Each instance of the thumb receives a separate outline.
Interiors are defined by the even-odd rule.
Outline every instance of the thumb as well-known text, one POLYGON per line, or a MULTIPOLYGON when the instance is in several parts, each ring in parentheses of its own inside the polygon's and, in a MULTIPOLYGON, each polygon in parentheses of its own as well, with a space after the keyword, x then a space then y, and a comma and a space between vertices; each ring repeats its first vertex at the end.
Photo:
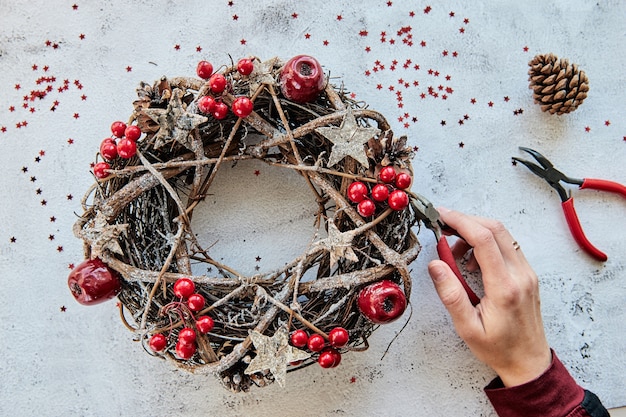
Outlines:
POLYGON ((475 309, 472 305, 462 285, 450 268, 446 263, 440 260, 432 260, 428 266, 428 270, 439 297, 449 313, 457 329, 461 328, 468 324, 469 319, 475 316, 475 309))

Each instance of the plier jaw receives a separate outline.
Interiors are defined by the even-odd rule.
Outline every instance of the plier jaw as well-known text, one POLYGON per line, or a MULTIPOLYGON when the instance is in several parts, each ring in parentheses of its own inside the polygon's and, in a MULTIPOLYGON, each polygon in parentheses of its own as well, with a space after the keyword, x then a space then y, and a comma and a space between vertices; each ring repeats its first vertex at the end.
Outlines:
POLYGON ((532 162, 515 157, 511 158, 515 161, 523 164, 536 175, 545 180, 551 187, 557 191, 562 202, 566 201, 570 198, 570 194, 561 184, 561 182, 578 185, 582 185, 582 180, 571 178, 567 176, 560 171, 556 169, 552 163, 548 159, 538 152, 532 149, 524 147, 519 147, 519 149, 528 153, 535 158, 535 160, 541 165, 538 165, 532 162))
POLYGON ((411 200, 417 217, 426 227, 434 233, 438 242, 443 235, 442 230, 449 227, 443 223, 440 219, 439 213, 431 202, 420 194, 413 193, 414 199, 411 200))

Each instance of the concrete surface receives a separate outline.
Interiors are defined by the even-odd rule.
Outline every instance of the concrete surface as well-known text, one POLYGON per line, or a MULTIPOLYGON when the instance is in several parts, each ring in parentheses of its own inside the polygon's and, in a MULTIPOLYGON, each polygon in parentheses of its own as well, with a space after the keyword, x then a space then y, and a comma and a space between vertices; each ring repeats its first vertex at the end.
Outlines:
MULTIPOLYGON (((425 248, 412 266, 414 293, 409 323, 381 361, 381 357, 405 320, 382 328, 371 338, 368 352, 346 355, 340 367, 329 372, 316 367, 289 374, 286 389, 275 386, 240 395, 225 392, 213 378, 186 373, 147 355, 119 321, 114 302, 88 308, 75 304, 65 284, 70 265, 82 261, 81 243, 70 232, 84 192, 91 183, 89 166, 112 121, 128 117, 138 81, 150 82, 162 76, 193 75, 197 60, 208 59, 216 65, 250 54, 266 59, 276 55, 285 58, 301 53, 312 54, 359 99, 386 115, 397 135, 408 135, 411 146, 417 146, 414 189, 441 205, 501 219, 511 230, 540 276, 545 320, 550 342, 579 383, 597 393, 608 407, 626 405, 625 300, 626 293, 624 199, 596 192, 573 190, 580 218, 590 240, 610 255, 606 263, 597 263, 579 250, 567 230, 556 193, 522 167, 510 164, 520 145, 540 149, 568 174, 626 181, 626 150, 624 22, 626 4, 617 0, 585 1, 473 1, 411 2, 378 0, 322 2, 287 0, 225 1, 0 1, 0 155, 2 204, 0 208, 0 415, 91 416, 131 415, 146 416, 294 416, 494 416, 482 389, 494 374, 475 360, 455 334, 426 274, 426 263, 436 255, 430 233, 419 234, 425 248), (553 52, 580 65, 590 77, 591 95, 575 113, 560 117, 544 114, 532 101, 527 79, 527 62, 537 53, 553 52), (45 96, 36 92, 52 86, 45 96)), ((262 166, 259 177, 238 166, 231 180, 240 190, 241 241, 258 228, 259 213, 272 205, 265 193, 248 194, 250 187, 282 181, 281 174, 262 166)), ((253 244, 240 246, 235 262, 251 263, 263 248, 261 268, 271 269, 308 237, 305 227, 296 222, 279 250, 271 246, 276 237, 257 234, 253 244)), ((296 204, 285 209, 298 221, 301 208, 296 204)))

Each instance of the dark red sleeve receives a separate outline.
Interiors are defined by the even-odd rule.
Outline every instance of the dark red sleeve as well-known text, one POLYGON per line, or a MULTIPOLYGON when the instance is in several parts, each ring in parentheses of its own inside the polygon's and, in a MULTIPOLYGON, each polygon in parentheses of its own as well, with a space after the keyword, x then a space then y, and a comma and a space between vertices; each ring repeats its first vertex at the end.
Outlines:
POLYGON ((500 417, 530 417, 534 416, 549 417, 585 417, 608 416, 608 414, 595 395, 581 388, 572 377, 553 351, 552 352, 553 359, 549 368, 537 379, 515 387, 505 387, 499 377, 495 379, 485 388, 486 394, 500 417))

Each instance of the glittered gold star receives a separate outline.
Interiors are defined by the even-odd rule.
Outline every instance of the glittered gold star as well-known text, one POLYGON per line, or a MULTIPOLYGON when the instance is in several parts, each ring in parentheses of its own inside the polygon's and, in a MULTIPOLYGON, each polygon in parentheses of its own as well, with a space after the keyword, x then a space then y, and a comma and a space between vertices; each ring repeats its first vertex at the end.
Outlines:
POLYGON ((145 114, 161 126, 160 127, 154 138, 154 148, 158 149, 174 140, 193 151, 192 145, 192 141, 189 136, 191 131, 208 120, 208 118, 197 114, 187 112, 181 100, 183 94, 180 89, 174 89, 166 109, 155 109, 153 108, 144 110, 145 114))
POLYGON ((289 345, 288 329, 284 326, 280 326, 276 331, 272 337, 265 336, 255 330, 251 330, 249 334, 256 350, 256 355, 252 360, 244 372, 249 375, 258 372, 270 370, 276 381, 281 387, 285 387, 285 382, 287 369, 287 365, 292 362, 306 359, 310 357, 309 353, 301 350, 289 345))
POLYGON ((109 225, 103 213, 99 213, 88 227, 80 231, 80 237, 84 239, 90 244, 93 256, 99 257, 104 253, 108 251, 119 254, 123 254, 123 252, 118 241, 120 234, 125 233, 128 227, 128 224, 109 225))
POLYGON ((315 130, 333 143, 333 147, 328 162, 328 166, 332 166, 341 161, 344 157, 349 156, 356 160, 362 165, 368 167, 368 160, 364 146, 371 138, 380 133, 380 129, 368 127, 362 127, 358 125, 351 108, 347 107, 346 114, 339 128, 335 127, 320 127, 315 130))
POLYGON ((344 258, 355 262, 359 260, 352 247, 352 241, 355 235, 355 231, 340 232, 332 219, 328 223, 328 237, 317 242, 316 245, 318 245, 329 251, 330 255, 331 268, 334 267, 340 258, 344 258))

